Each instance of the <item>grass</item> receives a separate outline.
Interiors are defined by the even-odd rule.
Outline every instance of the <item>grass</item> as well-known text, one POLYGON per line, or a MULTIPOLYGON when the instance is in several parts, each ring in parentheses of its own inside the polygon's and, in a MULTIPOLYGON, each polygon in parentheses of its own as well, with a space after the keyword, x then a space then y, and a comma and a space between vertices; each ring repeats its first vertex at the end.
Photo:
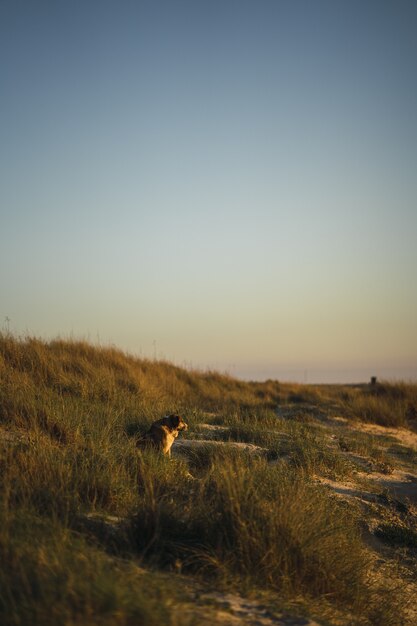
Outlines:
POLYGON ((140 510, 134 521, 139 550, 150 550, 158 561, 174 560, 184 558, 184 568, 228 580, 237 577, 250 583, 295 593, 302 591, 312 594, 330 594, 341 600, 352 599, 353 590, 360 586, 365 567, 359 535, 349 514, 341 507, 327 498, 325 494, 296 471, 269 465, 265 459, 255 459, 237 454, 231 456, 223 453, 223 458, 219 455, 200 481, 195 481, 185 489, 176 482, 168 486, 170 480, 146 481, 142 486, 140 510))
POLYGON ((174 584, 166 584, 167 571, 170 579, 179 571, 201 584, 250 593, 267 592, 286 601, 302 597, 313 604, 322 599, 347 615, 355 614, 358 624, 397 624, 385 591, 369 580, 369 557, 354 514, 314 483, 315 476, 350 476, 358 468, 340 452, 343 447, 355 452, 372 450, 375 460, 384 461, 376 440, 345 439, 332 447, 323 424, 330 406, 337 406, 357 419, 380 419, 383 407, 387 415, 400 415, 407 421, 416 391, 413 386, 398 386, 375 395, 366 389, 306 387, 275 382, 245 383, 214 372, 188 371, 165 362, 137 359, 113 348, 94 347, 84 342, 43 341, 0 334, 0 622, 6 625, 47 624, 177 624, 188 623, 176 611, 180 599, 174 584), (216 439, 253 443, 266 450, 258 457, 229 448, 209 448, 187 458, 167 460, 150 451, 137 451, 134 437, 165 412, 183 413, 190 426, 189 437, 206 422, 223 426, 216 439), (104 534, 80 522, 92 513, 123 518, 123 537, 111 545, 104 534), (138 572, 137 561, 147 568, 147 573, 138 572))
POLYGON ((5 515, 4 504, 0 536, 0 622, 6 626, 61 624, 117 625, 138 624, 145 626, 158 626, 162 623, 170 625, 185 623, 169 607, 175 597, 173 593, 167 593, 154 577, 139 572, 138 568, 109 558, 106 554, 86 543, 84 539, 69 531, 56 521, 36 515, 29 509, 17 509, 5 515))
POLYGON ((395 443, 388 448, 389 453, 394 457, 398 459, 406 465, 413 467, 417 464, 417 451, 407 446, 402 445, 397 443, 395 443))
POLYGON ((385 494, 379 498, 387 505, 383 513, 380 517, 379 522, 375 530, 375 535, 387 544, 396 547, 404 548, 409 551, 413 551, 417 556, 417 517, 416 510, 411 506, 395 500, 385 494))
POLYGON ((395 520, 393 521, 381 523, 376 529, 375 533, 379 538, 388 543, 395 546, 400 546, 417 549, 417 533, 415 526, 411 526, 402 520, 395 520))
POLYGON ((387 454, 385 449, 380 446, 376 437, 363 433, 356 433, 345 435, 338 437, 338 445, 343 452, 355 453, 367 458, 368 470, 388 474, 393 472, 393 460, 391 455, 387 454))
POLYGON ((357 388, 349 388, 340 392, 339 396, 344 412, 349 416, 366 422, 370 422, 389 427, 402 427, 417 426, 417 385, 413 384, 383 382, 373 386, 361 386, 357 388))
POLYGON ((282 419, 273 410, 255 409, 248 413, 227 415, 221 418, 221 423, 228 428, 216 436, 226 441, 234 441, 254 444, 266 449, 267 459, 272 460, 287 457, 289 463, 304 471, 307 476, 324 475, 332 477, 349 475, 357 469, 353 463, 334 451, 329 446, 322 428, 316 424, 303 421, 282 419))

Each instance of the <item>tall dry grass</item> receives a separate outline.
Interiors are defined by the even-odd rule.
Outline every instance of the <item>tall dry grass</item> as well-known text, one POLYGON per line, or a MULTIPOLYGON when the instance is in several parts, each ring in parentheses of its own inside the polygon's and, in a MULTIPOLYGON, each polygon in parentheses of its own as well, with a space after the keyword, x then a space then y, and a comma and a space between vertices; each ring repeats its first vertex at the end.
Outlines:
POLYGON ((94 510, 124 518, 127 525, 123 556, 162 568, 179 568, 184 572, 231 588, 266 589, 286 597, 322 597, 361 616, 357 624, 396 624, 382 594, 367 580, 368 558, 355 520, 349 512, 311 482, 314 473, 345 471, 311 426, 280 419, 274 409, 278 403, 311 403, 318 406, 326 398, 322 390, 274 383, 245 383, 217 373, 188 371, 167 363, 136 359, 115 349, 94 347, 84 342, 44 341, 0 334, 0 622, 6 624, 84 624, 176 623, 175 610, 167 608, 172 599, 171 591, 159 596, 159 586, 149 579, 149 593, 143 592, 146 583, 132 571, 126 574, 118 561, 108 555, 109 546, 97 535, 92 546, 81 533, 79 519, 94 510), (167 461, 151 451, 137 452, 133 435, 163 413, 174 410, 183 412, 192 426, 206 419, 206 411, 217 413, 209 419, 229 426, 229 438, 257 443, 269 449, 270 457, 255 459, 230 450, 208 451, 190 459, 167 461), (267 459, 284 454, 289 461, 273 467, 267 459))
POLYGON ((137 359, 114 348, 94 347, 85 342, 56 340, 48 343, 34 338, 17 339, 9 335, 0 334, 0 371, 3 388, 4 420, 11 414, 16 418, 19 413, 24 421, 36 411, 40 401, 42 408, 58 399, 65 407, 67 398, 78 401, 79 406, 86 405, 90 410, 92 404, 108 405, 126 415, 130 412, 150 411, 156 414, 168 409, 198 407, 208 410, 220 410, 226 407, 250 407, 268 403, 274 407, 281 396, 279 383, 245 383, 224 375, 213 372, 189 371, 166 362, 137 359))
POLYGON ((150 477, 148 472, 149 460, 144 463, 140 480, 140 506, 134 522, 139 551, 145 550, 161 561, 183 559, 183 567, 228 579, 237 576, 251 583, 291 592, 303 591, 312 594, 330 594, 341 600, 352 600, 362 582, 366 566, 362 544, 353 519, 346 510, 295 469, 269 465, 265 459, 256 459, 237 453, 216 451, 198 481, 189 481, 185 488, 171 475, 167 477, 154 470, 150 477))
POLYGON ((362 421, 375 423, 387 427, 400 427, 417 428, 417 385, 412 383, 396 383, 383 382, 372 386, 364 385, 356 387, 344 388, 337 394, 343 410, 348 417, 358 419, 362 421))

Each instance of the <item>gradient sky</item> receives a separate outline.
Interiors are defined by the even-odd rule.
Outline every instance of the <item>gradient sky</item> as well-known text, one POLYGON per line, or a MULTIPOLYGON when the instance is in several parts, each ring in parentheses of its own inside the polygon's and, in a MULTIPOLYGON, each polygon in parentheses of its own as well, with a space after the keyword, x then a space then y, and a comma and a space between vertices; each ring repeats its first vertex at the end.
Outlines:
POLYGON ((369 376, 417 378, 417 2, 413 0, 192 0, 186 1, 0 0, 0 327, 22 334, 84 338, 116 345, 137 355, 163 357, 181 364, 220 369, 245 378, 278 378, 312 382, 368 380, 369 376))

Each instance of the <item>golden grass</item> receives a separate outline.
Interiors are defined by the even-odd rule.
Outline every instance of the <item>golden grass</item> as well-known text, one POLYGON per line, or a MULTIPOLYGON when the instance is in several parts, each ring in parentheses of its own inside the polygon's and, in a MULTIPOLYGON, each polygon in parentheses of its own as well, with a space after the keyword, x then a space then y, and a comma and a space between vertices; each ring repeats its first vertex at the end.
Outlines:
POLYGON ((364 387, 343 392, 342 397, 343 403, 348 415, 366 422, 372 422, 389 427, 404 427, 417 425, 417 385, 413 384, 384 382, 372 387, 364 387))
POLYGON ((319 426, 295 419, 315 406, 322 417, 335 405, 342 413, 359 419, 394 420, 401 416, 401 425, 412 421, 417 386, 385 386, 376 393, 368 388, 317 387, 281 384, 277 382, 245 383, 214 372, 189 371, 165 362, 137 359, 113 348, 94 347, 87 343, 57 340, 48 343, 34 338, 19 339, 0 334, 0 622, 6 624, 121 624, 175 624, 177 619, 171 591, 162 592, 156 579, 126 573, 114 557, 107 556, 110 546, 98 535, 91 546, 81 531, 80 519, 92 510, 121 517, 127 522, 122 555, 162 569, 176 568, 207 581, 234 589, 268 589, 282 597, 324 598, 338 608, 361 616, 355 624, 396 624, 391 602, 387 604, 377 586, 369 584, 367 554, 354 515, 311 482, 314 475, 345 475, 353 469, 327 445, 319 426), (207 420, 229 427, 222 436, 225 440, 246 441, 265 447, 266 456, 257 459, 229 449, 207 451, 195 458, 166 460, 151 451, 137 452, 135 435, 168 410, 182 412, 193 428, 207 420), (295 408, 294 419, 279 417, 276 406, 295 408), (274 466, 269 460, 284 457, 286 461, 274 466))

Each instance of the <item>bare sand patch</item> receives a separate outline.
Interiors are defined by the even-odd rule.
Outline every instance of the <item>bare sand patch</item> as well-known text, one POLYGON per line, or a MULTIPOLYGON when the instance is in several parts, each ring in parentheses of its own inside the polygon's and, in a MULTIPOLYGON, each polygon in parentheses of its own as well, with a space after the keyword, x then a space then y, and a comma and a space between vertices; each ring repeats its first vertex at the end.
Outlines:
POLYGON ((203 423, 196 426, 192 436, 197 439, 212 439, 214 440, 223 438, 221 437, 230 430, 228 427, 219 425, 203 423))
POLYGON ((284 614, 276 616, 272 615, 266 607, 258 602, 249 600, 239 595, 235 594, 212 591, 201 595, 200 599, 207 602, 208 601, 218 607, 215 611, 216 623, 226 624, 231 626, 234 625, 244 624, 260 626, 320 626, 317 622, 309 618, 284 614))
POLYGON ((371 491, 367 491, 362 488, 352 481, 338 481, 323 477, 316 478, 316 480, 319 484, 327 486, 337 495, 343 498, 348 499, 354 498, 364 503, 377 502, 378 496, 371 491))
POLYGON ((417 504, 417 476, 404 471, 395 469, 389 476, 385 474, 374 472, 366 476, 380 485, 381 489, 387 491, 398 500, 403 501, 409 501, 413 504, 417 504))
POLYGON ((264 454, 268 451, 266 449, 251 443, 237 442, 230 441, 226 442, 222 441, 218 441, 211 439, 182 439, 173 443, 172 450, 173 455, 178 454, 186 453, 190 451, 196 452, 211 449, 218 449, 225 448, 238 450, 256 454, 264 454))
POLYGON ((368 433, 374 435, 387 436, 395 438, 403 445, 411 448, 417 451, 417 433, 404 428, 399 428, 387 427, 376 424, 364 422, 356 422, 352 423, 348 422, 349 427, 350 429, 368 433))

